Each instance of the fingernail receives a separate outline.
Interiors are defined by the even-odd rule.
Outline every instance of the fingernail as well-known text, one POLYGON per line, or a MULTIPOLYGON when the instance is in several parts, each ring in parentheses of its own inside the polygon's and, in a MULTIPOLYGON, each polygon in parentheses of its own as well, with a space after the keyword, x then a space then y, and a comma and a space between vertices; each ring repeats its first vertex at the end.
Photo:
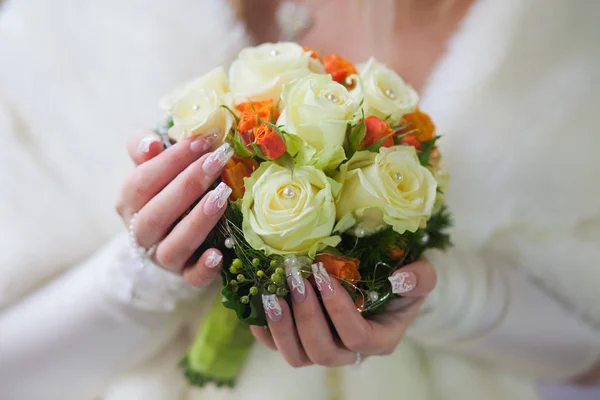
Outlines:
POLYGON ((209 175, 217 175, 220 171, 233 155, 234 151, 228 143, 225 143, 216 150, 209 155, 204 162, 202 167, 204 172, 209 175))
POLYGON ((388 278, 392 285, 392 292, 396 294, 406 293, 412 290, 416 287, 417 282, 416 275, 411 272, 402 271, 392 275, 388 278))
POLYGON ((158 138, 154 136, 150 136, 142 138, 138 144, 137 149, 138 152, 148 153, 152 144, 157 142, 161 142, 162 141, 158 138))
POLYGON ((205 261, 205 266, 209 268, 214 268, 218 266, 221 261, 223 257, 220 253, 216 251, 211 249, 212 250, 208 250, 209 253, 205 261))
POLYGON ((282 310, 276 295, 273 294, 269 295, 264 295, 263 293, 262 298, 263 306, 266 314, 269 319, 274 322, 279 322, 282 318, 282 310))
POLYGON ((301 303, 305 301, 306 295, 305 283, 297 267, 293 266, 291 267, 286 267, 286 273, 288 285, 291 289, 292 300, 297 303, 301 303))
POLYGON ((205 135, 195 140, 190 143, 190 149, 192 152, 200 155, 206 153, 212 146, 217 136, 211 135, 205 135))
POLYGON ((226 205, 228 199, 233 190, 229 186, 222 182, 213 190, 209 193, 206 200, 204 204, 204 214, 211 216, 218 214, 226 205))
POLYGON ((332 296, 334 292, 332 284, 331 279, 324 266, 323 262, 318 262, 311 265, 313 274, 317 287, 321 293, 322 297, 327 297, 332 296))

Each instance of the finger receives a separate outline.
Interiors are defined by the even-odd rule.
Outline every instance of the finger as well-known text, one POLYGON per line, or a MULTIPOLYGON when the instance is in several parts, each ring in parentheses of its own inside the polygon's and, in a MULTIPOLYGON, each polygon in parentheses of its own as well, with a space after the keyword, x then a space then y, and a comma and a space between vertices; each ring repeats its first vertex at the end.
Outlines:
POLYGON ((220 273, 222 265, 222 255, 219 250, 211 248, 204 252, 200 258, 195 264, 194 266, 187 268, 183 271, 183 276, 187 282, 196 287, 202 288, 207 286, 220 276, 220 273))
POLYGON ((437 275, 435 270, 429 262, 425 261, 419 261, 403 267, 395 272, 388 278, 392 285, 392 292, 403 296, 412 297, 423 296, 429 293, 434 289, 437 282, 437 275))
POLYGON ((250 329, 255 338, 261 343, 270 349, 275 351, 278 350, 272 337, 269 333, 264 327, 256 326, 250 326, 250 329))
POLYGON ((142 131, 132 136, 127 143, 127 148, 130 156, 136 165, 139 165, 151 159, 160 153, 165 148, 159 135, 151 131, 142 131))
MULTIPOLYGON (((218 186, 200 201, 173 229, 159 244, 156 250, 155 258, 158 263, 165 268, 176 273, 180 273, 187 261, 200 246, 218 222, 226 208, 228 198, 232 190, 222 181, 218 186)), ((158 240, 160 233, 171 226, 175 218, 183 213, 187 207, 177 213, 164 213, 160 215, 170 214, 171 220, 164 217, 156 217, 162 219, 161 226, 144 236, 140 235, 137 240, 141 242, 141 237, 145 238, 147 244, 158 240)), ((153 212, 150 204, 140 212, 138 219, 143 216, 145 212, 153 212)), ((155 207, 157 214, 165 208, 169 208, 169 203, 155 207)), ((181 194, 182 198, 190 194, 181 194)))
POLYGON ((273 340, 279 351, 287 362, 293 367, 297 368, 312 364, 309 359, 302 346, 296 330, 290 309, 285 300, 278 299, 276 295, 273 294, 269 295, 262 295, 263 305, 273 340))
POLYGON ((373 347, 378 343, 374 343, 374 335, 372 327, 362 316, 357 309, 355 304, 342 285, 336 281, 332 279, 331 284, 332 291, 327 285, 318 285, 321 289, 321 295, 325 309, 330 317, 341 340, 345 347, 354 352, 359 352, 363 354, 370 354, 378 352, 373 347))
MULTIPOLYGON (((190 207, 197 199, 201 197, 212 184, 226 163, 232 157, 233 151, 228 144, 225 151, 219 149, 202 157, 193 163, 182 172, 159 193, 148 202, 139 212, 136 221, 135 233, 138 242, 145 247, 151 246, 162 238, 172 226, 190 207)), ((220 189, 229 189, 226 185, 220 189)))
MULTIPOLYGON (((293 310, 296 326, 300 340, 305 351, 311 361, 316 364, 326 366, 339 366, 351 364, 355 361, 355 354, 350 351, 339 346, 335 341, 322 310, 313 288, 309 285, 307 281, 303 279, 305 287, 305 295, 304 300, 300 303, 293 300, 293 310)), ((320 284, 327 284, 323 282, 320 284)))
POLYGON ((149 160, 137 167, 125 184, 117 208, 118 212, 124 219, 127 224, 132 215, 137 212, 169 183, 182 171, 195 161, 205 154, 215 140, 213 136, 204 136, 196 140, 184 140, 163 151, 160 155, 149 160))

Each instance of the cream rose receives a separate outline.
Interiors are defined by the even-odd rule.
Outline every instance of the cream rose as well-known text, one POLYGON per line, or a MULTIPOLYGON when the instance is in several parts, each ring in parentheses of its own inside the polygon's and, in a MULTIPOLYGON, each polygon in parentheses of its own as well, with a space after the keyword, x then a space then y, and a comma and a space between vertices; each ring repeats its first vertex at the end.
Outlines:
POLYGON ((311 74, 284 86, 281 98, 285 107, 277 122, 287 132, 296 135, 305 141, 308 146, 301 146, 298 161, 302 163, 310 163, 321 169, 333 169, 346 159, 343 147, 347 124, 358 110, 359 106, 353 99, 343 85, 333 81, 330 75, 311 74))
POLYGON ((346 230, 353 226, 359 228, 348 232, 360 232, 364 234, 372 234, 386 226, 392 226, 397 233, 412 232, 425 226, 427 220, 431 215, 436 197, 437 182, 431 172, 420 164, 416 151, 413 146, 396 146, 388 148, 382 147, 378 153, 363 151, 355 153, 350 161, 342 166, 339 175, 335 178, 344 185, 336 200, 337 217, 339 221, 337 229, 346 230))
POLYGON ((178 89, 162 101, 162 107, 172 116, 173 124, 168 133, 170 137, 177 141, 188 138, 204 135, 216 135, 219 139, 215 142, 218 144, 230 129, 233 122, 233 118, 230 112, 221 106, 225 105, 231 107, 231 95, 228 91, 228 86, 226 74, 222 68, 216 68, 205 75, 191 82, 182 88, 178 89))
POLYGON ((399 121, 403 115, 415 111, 419 100, 418 94, 411 87, 405 83, 399 75, 384 65, 372 58, 366 63, 357 66, 360 79, 356 89, 351 92, 356 98, 360 97, 363 101, 363 107, 366 116, 375 116, 381 119, 390 117, 393 122, 399 121))
POLYGON ((250 177, 245 179, 246 190, 241 203, 243 218, 243 232, 246 240, 253 248, 264 251, 268 254, 292 254, 313 255, 326 246, 336 246, 341 239, 337 236, 332 236, 336 213, 333 197, 339 188, 338 184, 330 179, 321 171, 311 166, 296 166, 293 171, 271 162, 263 162, 260 166, 250 177))
POLYGON ((313 72, 324 73, 324 69, 318 60, 311 58, 310 53, 306 51, 296 43, 283 42, 279 43, 267 43, 245 49, 240 52, 237 58, 232 64, 229 71, 230 85, 234 96, 235 104, 250 101, 275 100, 279 98, 283 85, 313 72))

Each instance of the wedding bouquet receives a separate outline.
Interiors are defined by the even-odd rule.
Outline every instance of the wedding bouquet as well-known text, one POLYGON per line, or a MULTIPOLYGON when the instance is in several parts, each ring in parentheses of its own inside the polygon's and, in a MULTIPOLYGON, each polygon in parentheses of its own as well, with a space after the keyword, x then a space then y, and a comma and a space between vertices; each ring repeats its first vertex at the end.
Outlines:
POLYGON ((298 279, 309 278, 320 284, 321 270, 340 281, 364 316, 381 311, 403 284, 402 274, 391 275, 397 268, 417 260, 427 248, 444 248, 449 245, 449 237, 444 231, 449 225, 449 216, 444 206, 443 190, 447 180, 436 144, 435 127, 428 115, 418 110, 418 94, 389 68, 373 59, 357 66, 335 54, 320 57, 316 52, 293 43, 270 43, 242 50, 227 73, 219 67, 166 98, 167 122, 157 130, 169 143, 201 135, 214 135, 234 149, 234 155, 224 168, 221 179, 232 189, 228 207, 220 223, 204 245, 222 249, 225 262, 222 274, 224 287, 218 301, 205 319, 195 342, 182 362, 187 377, 193 384, 202 385, 207 382, 233 385, 253 341, 247 325, 266 325, 264 308, 279 309, 277 297, 288 300, 290 289, 299 287, 298 279))

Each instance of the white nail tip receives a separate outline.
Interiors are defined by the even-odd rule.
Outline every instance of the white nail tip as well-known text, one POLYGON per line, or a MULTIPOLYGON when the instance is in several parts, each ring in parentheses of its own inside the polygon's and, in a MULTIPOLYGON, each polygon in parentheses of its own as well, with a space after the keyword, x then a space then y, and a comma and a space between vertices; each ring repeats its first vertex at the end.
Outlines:
POLYGON ((282 310, 280 305, 277 299, 277 295, 271 294, 269 295, 262 295, 262 302, 266 313, 271 315, 277 317, 282 315, 282 310))
POLYGON ((406 272, 400 272, 393 275, 388 278, 392 285, 392 292, 396 294, 404 293, 410 291, 414 288, 414 284, 410 280, 410 275, 406 272))
POLYGON ((223 256, 215 251, 211 250, 209 254, 206 259, 205 263, 206 267, 210 268, 214 268, 219 265, 223 257, 223 256))
POLYGON ((286 266, 286 273, 288 278, 289 278, 291 289, 296 291, 300 294, 305 295, 305 285, 302 277, 299 272, 298 267, 292 266, 286 266))
POLYGON ((331 279, 322 262, 312 263, 311 267, 313 274, 314 279, 317 286, 320 291, 323 289, 323 284, 326 284, 331 291, 332 289, 331 279))
POLYGON ((155 137, 145 137, 140 140, 140 141, 137 148, 138 152, 140 152, 147 153, 149 150, 151 145, 156 142, 160 142, 160 139, 155 137))

